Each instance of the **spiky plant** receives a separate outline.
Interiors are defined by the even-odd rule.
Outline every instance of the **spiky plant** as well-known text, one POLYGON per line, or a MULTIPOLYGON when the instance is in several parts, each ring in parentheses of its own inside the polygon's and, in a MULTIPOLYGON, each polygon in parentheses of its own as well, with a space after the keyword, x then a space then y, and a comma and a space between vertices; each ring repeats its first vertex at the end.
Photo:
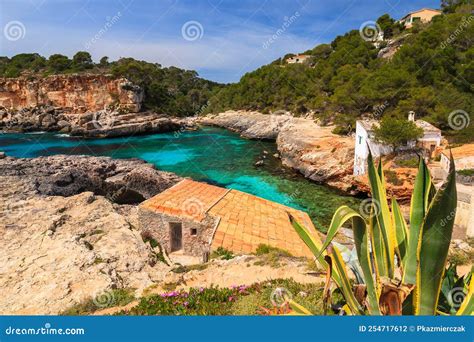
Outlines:
MULTIPOLYGON (((382 163, 376 169, 371 153, 368 159, 368 176, 371 188, 372 200, 369 206, 370 214, 365 216, 346 206, 340 207, 334 214, 324 242, 313 232, 301 225, 290 214, 290 219, 295 229, 327 273, 327 282, 324 293, 326 303, 330 303, 331 281, 342 291, 346 303, 342 308, 347 314, 394 315, 404 314, 427 315, 444 314, 437 309, 443 279, 446 268, 448 252, 452 234, 457 204, 457 199, 454 162, 451 157, 449 176, 438 191, 434 188, 429 170, 421 157, 411 201, 409 230, 396 199, 391 199, 391 209, 387 199, 382 163), (358 261, 362 272, 363 284, 353 285, 348 275, 346 265, 339 249, 332 241, 339 229, 347 222, 351 222, 358 261)), ((458 315, 472 314, 474 306, 474 282, 471 277, 469 288, 463 302, 457 311, 458 315)), ((308 310, 296 303, 291 302, 294 313, 309 314, 308 310)))

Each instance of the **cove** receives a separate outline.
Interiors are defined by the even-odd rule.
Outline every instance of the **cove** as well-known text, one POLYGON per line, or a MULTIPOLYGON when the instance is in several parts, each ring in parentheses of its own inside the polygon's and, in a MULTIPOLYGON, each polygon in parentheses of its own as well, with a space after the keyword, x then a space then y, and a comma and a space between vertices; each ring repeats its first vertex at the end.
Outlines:
POLYGON ((140 158, 155 165, 158 169, 173 172, 182 176, 228 188, 236 189, 295 208, 307 211, 318 229, 325 231, 335 210, 344 204, 357 209, 360 203, 358 199, 343 195, 327 187, 313 183, 292 170, 282 167, 280 160, 274 156, 277 152, 275 143, 243 139, 238 134, 219 128, 205 127, 197 131, 192 131, 103 139, 75 139, 62 134, 48 133, 0 133, 0 151, 4 151, 8 156, 27 158, 60 154, 77 155, 108 156, 114 158, 140 158), (258 160, 263 160, 263 166, 254 166, 258 160))

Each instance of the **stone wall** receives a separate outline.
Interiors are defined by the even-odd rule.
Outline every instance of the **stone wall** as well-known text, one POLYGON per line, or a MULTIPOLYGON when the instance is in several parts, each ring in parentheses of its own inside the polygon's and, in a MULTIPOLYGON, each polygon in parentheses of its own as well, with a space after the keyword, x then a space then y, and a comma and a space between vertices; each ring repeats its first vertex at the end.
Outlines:
POLYGON ((129 112, 140 112, 144 94, 142 89, 123 78, 115 78, 110 75, 88 74, 73 74, 71 75, 54 75, 42 78, 38 77, 0 78, 0 107, 4 107, 9 110, 18 110, 41 106, 50 106, 58 108, 67 113, 84 113, 102 110, 110 106, 129 112))
POLYGON ((185 254, 200 257, 206 252, 210 252, 210 243, 214 229, 217 223, 216 219, 208 216, 201 222, 197 222, 180 217, 176 217, 163 214, 139 207, 139 214, 140 228, 142 232, 146 231, 150 232, 153 238, 157 240, 167 253, 171 252, 170 222, 178 222, 182 224, 182 248, 185 254), (193 236, 190 231, 196 228, 197 234, 193 236))
POLYGON ((474 192, 472 186, 463 186, 458 183, 458 199, 455 222, 455 238, 463 239, 468 238, 474 238, 474 192))

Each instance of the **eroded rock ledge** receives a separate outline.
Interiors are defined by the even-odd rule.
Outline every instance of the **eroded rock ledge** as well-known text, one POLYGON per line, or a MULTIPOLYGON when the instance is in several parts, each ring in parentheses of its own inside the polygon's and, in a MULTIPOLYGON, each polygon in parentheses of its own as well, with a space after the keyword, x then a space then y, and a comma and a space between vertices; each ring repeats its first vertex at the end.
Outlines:
MULTIPOLYGON (((350 137, 343 137, 332 133, 333 127, 324 127, 317 125, 313 119, 299 118, 288 115, 275 115, 244 111, 228 111, 214 115, 210 115, 199 120, 202 124, 222 127, 240 133, 244 138, 270 140, 275 141, 283 164, 299 172, 312 181, 330 186, 351 195, 367 194, 371 191, 366 176, 353 176, 354 140, 350 137)), ((409 201, 414 177, 412 170, 402 169, 393 169, 403 181, 397 185, 387 182, 387 190, 389 194, 395 196, 403 203, 409 201)), ((391 165, 385 165, 387 169, 391 165)))
POLYGON ((56 131, 82 137, 106 137, 125 136, 138 134, 159 133, 179 130, 182 126, 180 121, 157 113, 142 111, 142 104, 144 97, 143 89, 124 78, 116 78, 110 75, 90 74, 74 74, 70 75, 55 75, 42 78, 38 77, 0 78, 0 130, 19 132, 44 131, 56 131))
POLYGON ((72 156, 59 155, 55 156, 32 158, 16 158, 8 157, 0 158, 0 176, 17 176, 30 183, 35 191, 42 195, 55 196, 73 196, 87 191, 104 196, 116 203, 125 204, 131 204, 138 203, 153 196, 180 181, 182 178, 172 173, 156 170, 153 165, 138 159, 127 159, 123 160, 106 157, 72 156))
MULTIPOLYGON (((181 178, 171 173, 158 171, 151 165, 139 160, 114 160, 103 157, 61 156, 21 159, 0 156, 0 286, 2 293, 0 300, 0 314, 56 314, 77 303, 115 288, 133 288, 139 291, 163 279, 170 267, 159 261, 157 254, 141 237, 136 210, 136 206, 120 205, 112 202, 132 202, 152 196, 175 184, 181 178)), ((111 292, 107 292, 98 299, 109 305, 114 299, 111 292)))

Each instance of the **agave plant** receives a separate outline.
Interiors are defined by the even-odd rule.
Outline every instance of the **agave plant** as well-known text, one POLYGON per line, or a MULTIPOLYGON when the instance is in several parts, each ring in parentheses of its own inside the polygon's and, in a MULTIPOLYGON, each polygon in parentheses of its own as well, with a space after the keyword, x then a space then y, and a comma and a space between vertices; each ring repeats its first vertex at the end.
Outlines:
MULTIPOLYGON (((438 302, 446 269, 448 252, 456 213, 457 199, 454 162, 451 158, 449 175, 440 189, 436 191, 427 167, 421 157, 411 200, 409 229, 396 200, 392 197, 390 206, 387 200, 384 176, 381 162, 375 167, 372 155, 368 156, 368 176, 371 188, 372 200, 369 207, 370 215, 364 215, 346 206, 340 207, 334 214, 324 242, 316 234, 300 224, 290 214, 290 220, 298 234, 314 254, 316 259, 327 272, 324 294, 326 302, 330 302, 331 282, 335 283, 344 296, 345 302, 343 309, 347 314, 394 315, 404 314, 427 315, 444 314, 438 310, 438 302), (340 250, 332 241, 339 229, 347 223, 351 223, 358 262, 362 272, 363 284, 353 286, 347 272, 347 267, 340 250)), ((472 314, 474 307, 474 282, 471 277, 468 291, 456 314, 461 315, 472 314)), ((309 314, 308 310, 296 303, 290 302, 294 312, 301 314, 309 314)))

